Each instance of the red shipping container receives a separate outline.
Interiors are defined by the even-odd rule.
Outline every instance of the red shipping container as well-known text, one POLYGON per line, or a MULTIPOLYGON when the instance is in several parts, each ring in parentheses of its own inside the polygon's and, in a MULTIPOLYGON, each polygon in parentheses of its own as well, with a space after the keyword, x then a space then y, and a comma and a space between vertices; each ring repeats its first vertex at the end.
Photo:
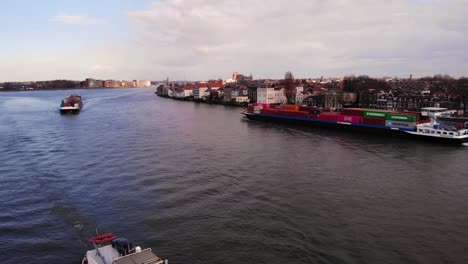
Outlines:
POLYGON ((291 111, 289 114, 288 112, 288 116, 296 117, 307 118, 309 117, 309 114, 307 112, 303 112, 297 111, 299 112, 291 111))
POLYGON ((362 123, 364 124, 377 125, 384 126, 386 125, 386 121, 385 119, 377 118, 362 117, 362 123))
POLYGON ((342 115, 353 116, 363 116, 364 114, 364 110, 358 109, 343 109, 341 112, 342 115))
POLYGON ((266 114, 270 114, 274 115, 277 114, 277 110, 271 109, 263 109, 259 111, 261 112, 259 113, 266 114))
POLYGON ((314 109, 316 109, 315 107, 301 106, 299 107, 299 111, 308 112, 309 112, 314 109))
POLYGON ((252 113, 254 112, 254 107, 252 106, 248 106, 247 111, 247 112, 252 113))
POLYGON ((338 115, 333 113, 334 112, 330 112, 326 113, 322 113, 318 115, 318 119, 330 121, 337 121, 337 119, 338 115))
POLYGON ((337 120, 337 121, 341 122, 354 123, 360 123, 361 121, 361 117, 359 116, 354 116, 342 115, 338 115, 337 120))

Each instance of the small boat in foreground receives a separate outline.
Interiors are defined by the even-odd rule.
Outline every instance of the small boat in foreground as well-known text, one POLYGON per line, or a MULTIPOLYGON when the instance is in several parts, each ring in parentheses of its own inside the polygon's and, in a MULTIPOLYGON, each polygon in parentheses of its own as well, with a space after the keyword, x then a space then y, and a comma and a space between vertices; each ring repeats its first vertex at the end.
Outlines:
POLYGON ((81 95, 75 94, 71 94, 66 97, 66 98, 62 100, 60 107, 60 113, 63 114, 70 113, 75 114, 79 113, 83 105, 82 99, 81 95))
POLYGON ((118 238, 112 233, 99 235, 90 239, 89 241, 94 247, 94 249, 88 251, 82 261, 82 264, 162 264, 166 262, 157 256, 148 248, 143 250, 138 246, 135 247, 128 239, 122 238, 118 238))

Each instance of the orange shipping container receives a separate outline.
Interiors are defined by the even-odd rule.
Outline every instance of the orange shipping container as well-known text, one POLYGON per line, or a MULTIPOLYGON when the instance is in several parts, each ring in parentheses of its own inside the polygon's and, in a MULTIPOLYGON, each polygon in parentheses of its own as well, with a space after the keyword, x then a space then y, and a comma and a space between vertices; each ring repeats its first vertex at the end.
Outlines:
POLYGON ((281 105, 281 109, 289 111, 299 111, 299 106, 295 105, 281 105))

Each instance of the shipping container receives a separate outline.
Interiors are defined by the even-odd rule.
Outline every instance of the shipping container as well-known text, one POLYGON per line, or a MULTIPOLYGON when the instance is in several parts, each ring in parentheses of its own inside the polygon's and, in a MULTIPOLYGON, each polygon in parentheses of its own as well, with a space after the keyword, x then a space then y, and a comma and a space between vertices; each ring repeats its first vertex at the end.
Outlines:
POLYGON ((386 113, 384 112, 376 111, 366 110, 365 109, 363 117, 364 115, 364 117, 373 118, 381 118, 385 119, 386 117, 386 113))
POLYGON ((299 109, 299 111, 307 112, 311 113, 310 112, 315 109, 314 107, 304 106, 300 106, 299 109))
POLYGON ((262 109, 260 112, 263 114, 271 114, 273 115, 277 113, 277 110, 273 109, 262 109))
POLYGON ((295 105, 281 105, 281 109, 289 111, 299 111, 299 106, 295 105))
POLYGON ((420 112, 405 111, 403 112, 396 112, 396 114, 409 115, 414 116, 416 119, 416 121, 419 121, 421 118, 422 117, 420 112))
POLYGON ((377 125, 381 126, 385 126, 386 124, 386 120, 384 119, 378 118, 362 117, 361 122, 364 124, 377 125))
POLYGON ((296 111, 278 110, 277 110, 275 114, 278 115, 282 116, 297 117, 308 118, 309 116, 310 115, 306 112, 296 111))
POLYGON ((254 103, 253 106, 263 106, 262 103, 254 103))
POLYGON ((362 116, 364 115, 364 111, 363 109, 349 108, 347 109, 343 109, 341 112, 342 115, 353 116, 362 116))
POLYGON ((356 123, 360 123, 361 121, 361 117, 359 116, 354 116, 342 115, 338 115, 337 117, 337 121, 341 122, 356 123))
POLYGON ((386 126, 390 127, 403 128, 407 128, 412 129, 416 127, 416 123, 414 122, 405 122, 397 121, 387 120, 386 122, 386 126))
POLYGON ((334 112, 324 112, 318 115, 318 119, 332 121, 337 121, 338 115, 338 113, 334 112))
POLYGON ((252 106, 248 106, 247 111, 247 112, 252 113, 254 112, 254 107, 252 106))
POLYGON ((263 109, 270 109, 270 104, 269 104, 263 103, 265 104, 262 104, 263 109))
POLYGON ((416 116, 414 115, 403 114, 387 113, 387 115, 386 119, 389 120, 395 121, 410 122, 416 122, 416 116))

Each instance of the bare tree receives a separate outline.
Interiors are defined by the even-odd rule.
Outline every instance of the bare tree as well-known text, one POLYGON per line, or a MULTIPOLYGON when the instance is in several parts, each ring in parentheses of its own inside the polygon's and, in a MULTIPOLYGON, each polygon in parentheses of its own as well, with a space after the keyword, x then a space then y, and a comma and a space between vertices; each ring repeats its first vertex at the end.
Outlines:
POLYGON ((458 95, 459 95, 460 99, 460 100, 463 105, 464 114, 466 115, 468 110, 468 78, 464 77, 461 77, 458 81, 456 90, 455 90, 458 95))
POLYGON ((285 73, 284 88, 284 94, 286 98, 288 104, 294 104, 295 102, 296 93, 296 89, 293 74, 289 71, 285 73))

